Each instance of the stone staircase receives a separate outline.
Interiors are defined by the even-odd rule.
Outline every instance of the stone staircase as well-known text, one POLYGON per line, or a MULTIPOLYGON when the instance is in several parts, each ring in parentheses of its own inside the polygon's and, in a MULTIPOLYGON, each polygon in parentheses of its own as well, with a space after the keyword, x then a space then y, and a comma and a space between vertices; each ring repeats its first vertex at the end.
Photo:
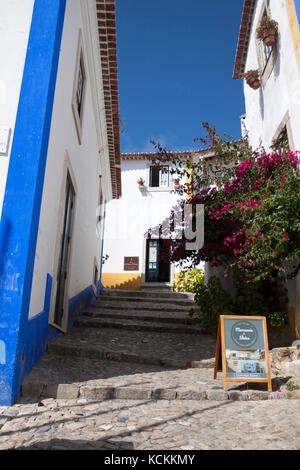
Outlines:
POLYGON ((216 338, 203 332, 200 324, 192 320, 189 314, 191 308, 196 309, 192 295, 172 293, 168 287, 155 286, 144 288, 138 292, 110 290, 104 290, 94 304, 85 310, 69 333, 60 337, 49 345, 47 353, 25 379, 22 385, 21 397, 26 399, 43 400, 47 398, 64 399, 76 399, 100 401, 116 399, 129 400, 210 400, 215 401, 296 398, 296 392, 287 392, 282 389, 288 378, 273 374, 273 394, 263 390, 266 384, 232 384, 227 391, 223 390, 221 372, 214 380, 213 373, 216 338))
MULTIPOLYGON (((22 386, 23 396, 71 398, 85 396, 92 388, 98 398, 105 397, 116 398, 129 394, 132 400, 144 395, 160 398, 185 396, 190 387, 197 380, 199 368, 207 371, 213 367, 215 350, 215 338, 205 333, 199 323, 194 321, 189 315, 191 308, 196 310, 192 294, 171 292, 169 287, 154 286, 143 288, 139 291, 128 291, 104 289, 94 304, 85 310, 80 318, 75 321, 74 326, 69 333, 60 337, 48 345, 47 353, 26 378, 22 386)), ((198 390, 201 385, 196 385, 198 396, 203 396, 203 390, 198 390)), ((212 375, 209 370, 210 381, 212 375)))
POLYGON ((200 324, 192 320, 189 314, 191 308, 196 309, 192 295, 172 293, 168 287, 155 286, 144 288, 138 292, 110 290, 104 290, 94 304, 85 310, 69 333, 60 337, 48 346, 48 352, 25 379, 22 385, 21 399, 42 400, 49 398, 62 399, 77 399, 99 401, 116 399, 129 400, 208 400, 216 401, 294 398, 295 392, 276 392, 288 379, 273 375, 273 391, 272 395, 257 384, 250 385, 232 383, 227 392, 223 390, 221 372, 214 380, 213 373, 216 338, 203 332, 200 324), (294 395, 288 398, 288 393, 294 395))
POLYGON ((104 290, 96 302, 84 311, 81 317, 74 322, 74 327, 69 334, 59 338, 48 346, 48 353, 57 355, 103 359, 117 361, 185 368, 205 355, 203 348, 207 351, 204 337, 211 342, 211 337, 205 334, 199 322, 195 322, 189 315, 191 308, 196 309, 193 298, 190 294, 182 294, 158 290, 149 289, 140 291, 104 290))
POLYGON ((180 334, 198 334, 203 332, 199 324, 192 320, 189 315, 190 308, 196 309, 192 297, 188 294, 181 294, 147 289, 147 291, 142 290, 138 292, 130 291, 113 291, 105 290, 95 303, 83 313, 82 317, 74 322, 74 326, 84 328, 111 328, 138 331, 175 333, 180 334))

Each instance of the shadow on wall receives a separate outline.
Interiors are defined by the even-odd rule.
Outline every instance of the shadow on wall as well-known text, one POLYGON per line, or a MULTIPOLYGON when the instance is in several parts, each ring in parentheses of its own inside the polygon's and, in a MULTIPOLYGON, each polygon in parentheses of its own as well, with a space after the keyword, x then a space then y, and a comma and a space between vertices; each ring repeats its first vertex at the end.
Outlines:
POLYGON ((131 290, 133 291, 140 290, 141 286, 141 274, 136 275, 118 274, 102 274, 102 284, 104 288, 118 289, 123 290, 131 290))

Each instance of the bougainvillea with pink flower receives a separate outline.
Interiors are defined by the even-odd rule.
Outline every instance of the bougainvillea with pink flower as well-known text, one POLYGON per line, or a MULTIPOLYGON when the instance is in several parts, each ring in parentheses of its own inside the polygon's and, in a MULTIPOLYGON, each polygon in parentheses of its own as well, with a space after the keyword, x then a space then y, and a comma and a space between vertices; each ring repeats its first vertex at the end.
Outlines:
POLYGON ((192 265, 196 265, 201 261, 209 261, 212 266, 229 266, 237 283, 262 282, 282 282, 295 276, 300 268, 300 193, 299 154, 274 144, 269 152, 261 148, 254 151, 249 147, 247 138, 235 143, 230 137, 221 138, 217 135, 214 127, 204 124, 207 134, 204 138, 195 139, 202 145, 199 157, 193 160, 183 158, 161 148, 159 144, 155 144, 158 152, 152 160, 157 166, 169 162, 179 176, 192 175, 187 185, 180 187, 180 193, 183 197, 177 208, 181 207, 184 201, 195 204, 204 204, 205 212, 204 245, 199 251, 191 252, 185 250, 185 239, 166 239, 167 253, 171 261, 188 262, 192 265))

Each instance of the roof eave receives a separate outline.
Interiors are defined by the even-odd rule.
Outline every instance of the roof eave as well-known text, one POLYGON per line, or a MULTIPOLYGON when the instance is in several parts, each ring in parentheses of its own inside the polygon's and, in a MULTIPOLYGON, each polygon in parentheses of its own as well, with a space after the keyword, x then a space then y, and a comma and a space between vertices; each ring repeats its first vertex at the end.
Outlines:
POLYGON ((104 96, 104 101, 106 120, 109 157, 111 174, 112 190, 113 198, 119 198, 121 194, 120 152, 120 137, 119 114, 118 81, 117 53, 116 38, 116 11, 115 0, 96 0, 96 5, 98 26, 100 50, 102 73, 104 96))
POLYGON ((235 59, 234 69, 233 76, 234 79, 242 78, 245 71, 245 67, 247 59, 248 50, 250 37, 253 21, 254 13, 256 5, 256 0, 245 0, 243 10, 238 42, 235 59))

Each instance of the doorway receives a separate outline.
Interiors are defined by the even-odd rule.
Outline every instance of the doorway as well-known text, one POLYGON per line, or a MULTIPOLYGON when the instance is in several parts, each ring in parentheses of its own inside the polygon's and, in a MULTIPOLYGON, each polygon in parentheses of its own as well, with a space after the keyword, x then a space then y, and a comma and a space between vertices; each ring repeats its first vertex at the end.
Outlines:
POLYGON ((170 282, 170 263, 168 259, 161 259, 159 255, 163 252, 164 240, 160 239, 146 239, 146 282, 170 282))
POLYGON ((62 232, 60 244, 60 250, 57 274, 57 278, 56 279, 57 283, 55 303, 54 314, 54 324, 66 332, 67 326, 67 317, 68 313, 65 300, 67 292, 67 284, 69 272, 70 250, 72 237, 73 217, 75 193, 69 173, 67 174, 66 187, 66 194, 63 219, 62 232))

